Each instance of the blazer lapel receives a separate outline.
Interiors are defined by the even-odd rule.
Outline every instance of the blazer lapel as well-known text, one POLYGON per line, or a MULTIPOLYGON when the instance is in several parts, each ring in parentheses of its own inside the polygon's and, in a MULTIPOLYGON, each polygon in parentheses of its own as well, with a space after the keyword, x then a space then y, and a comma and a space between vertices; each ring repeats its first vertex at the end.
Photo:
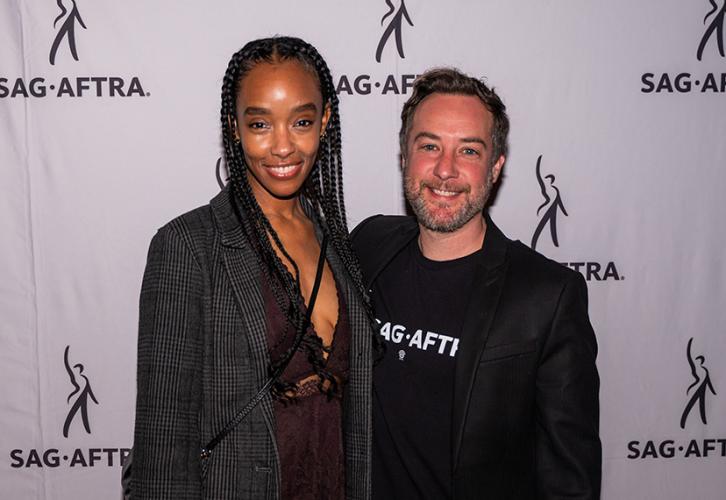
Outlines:
POLYGON ((452 463, 454 470, 457 466, 470 397, 481 353, 485 346, 497 307, 505 279, 507 264, 507 250, 508 240, 486 215, 487 229, 483 246, 483 254, 475 274, 469 302, 467 307, 461 334, 456 363, 454 382, 454 393, 452 419, 452 463))
MULTIPOLYGON (((210 202, 220 228, 222 247, 222 260, 243 320, 247 327, 248 341, 258 387, 262 386, 268 378, 269 354, 267 340, 267 328, 264 301, 260 284, 261 271, 257 257, 247 241, 242 228, 233 210, 230 198, 231 192, 226 188, 210 202)), ((260 404, 265 419, 271 427, 275 423, 271 397, 264 397, 260 404)), ((271 431, 274 437, 274 426, 271 431)))

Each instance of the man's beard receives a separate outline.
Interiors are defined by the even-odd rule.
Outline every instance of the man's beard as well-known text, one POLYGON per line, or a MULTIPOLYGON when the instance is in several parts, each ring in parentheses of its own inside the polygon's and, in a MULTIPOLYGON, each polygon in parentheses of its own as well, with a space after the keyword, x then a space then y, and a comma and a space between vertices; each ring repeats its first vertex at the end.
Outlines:
MULTIPOLYGON (((484 189, 473 195, 471 188, 463 205, 454 213, 446 217, 437 216, 424 199, 423 192, 428 186, 433 188, 446 190, 446 182, 437 187, 422 181, 416 182, 408 176, 408 169, 404 170, 404 188, 405 196, 419 223, 425 228, 435 232, 449 233, 456 231, 462 227, 474 217, 481 214, 491 193, 493 182, 492 168, 488 168, 484 189)), ((444 209, 444 203, 439 206, 444 209)), ((434 201, 434 209, 436 204, 434 201)))

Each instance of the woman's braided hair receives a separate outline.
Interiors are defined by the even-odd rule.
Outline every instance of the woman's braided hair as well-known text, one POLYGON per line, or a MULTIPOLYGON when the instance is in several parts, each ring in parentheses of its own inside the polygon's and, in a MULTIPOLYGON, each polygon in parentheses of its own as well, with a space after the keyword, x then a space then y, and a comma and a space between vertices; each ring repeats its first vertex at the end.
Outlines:
MULTIPOLYGON (((319 146, 316 162, 304 185, 302 193, 313 209, 313 217, 339 257, 362 298, 369 317, 373 318, 367 294, 364 289, 358 261, 352 250, 347 226, 343 192, 340 118, 337 97, 330 70, 324 60, 313 46, 298 38, 278 36, 249 42, 232 56, 223 80, 221 116, 222 135, 225 157, 230 176, 231 195, 234 205, 238 204, 240 222, 267 275, 277 302, 295 332, 299 332, 303 322, 299 273, 297 266, 285 249, 277 234, 258 204, 250 186, 242 145, 235 135, 237 97, 244 76, 259 62, 273 63, 290 60, 299 62, 317 78, 324 105, 330 107, 330 117, 319 146), (290 263, 295 275, 291 274, 276 253, 270 239, 290 263)), ((332 397, 337 386, 335 378, 326 371, 319 338, 305 335, 300 343, 320 380, 320 386, 332 397)), ((295 385, 291 383, 278 382, 273 389, 273 394, 282 400, 295 385)), ((271 360, 271 374, 290 357, 294 346, 293 342, 280 358, 271 360)))

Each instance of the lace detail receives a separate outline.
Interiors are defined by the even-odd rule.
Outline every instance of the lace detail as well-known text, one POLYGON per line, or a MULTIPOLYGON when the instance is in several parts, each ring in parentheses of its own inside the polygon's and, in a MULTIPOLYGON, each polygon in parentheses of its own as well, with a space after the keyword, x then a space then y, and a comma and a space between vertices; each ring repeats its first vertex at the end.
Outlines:
MULTIPOLYGON (((283 373, 285 392, 273 401, 276 424, 276 440, 280 459, 281 481, 280 497, 284 499, 309 500, 343 500, 345 496, 345 473, 342 432, 342 396, 349 372, 350 330, 346 304, 336 282, 339 300, 339 315, 331 344, 327 349, 311 327, 305 337, 315 335, 310 340, 316 343, 317 354, 322 357, 323 351, 328 354, 316 371, 308 356, 308 351, 301 349, 296 352, 283 373)), ((276 342, 286 333, 280 330, 289 326, 268 285, 263 287, 268 325, 268 343, 278 349, 271 349, 270 355, 273 359, 290 346, 293 336, 287 331, 287 339, 276 346, 276 342)))

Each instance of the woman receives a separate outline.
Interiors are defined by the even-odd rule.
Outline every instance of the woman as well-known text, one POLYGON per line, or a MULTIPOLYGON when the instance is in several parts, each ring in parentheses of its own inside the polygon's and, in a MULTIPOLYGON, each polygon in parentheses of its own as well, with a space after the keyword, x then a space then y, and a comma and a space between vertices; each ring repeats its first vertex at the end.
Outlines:
POLYGON ((162 228, 152 240, 141 292, 136 423, 131 488, 133 499, 257 499, 278 498, 315 499, 368 498, 370 494, 370 392, 372 328, 358 265, 350 247, 343 203, 338 102, 327 64, 312 46, 297 38, 278 37, 250 42, 232 57, 223 81, 221 120, 225 156, 230 174, 230 184, 207 205, 181 216, 162 228), (227 426, 232 428, 206 458, 200 458, 200 451, 227 426), (250 403, 262 386, 278 371, 284 370, 258 404, 250 403), (254 408, 240 423, 231 424, 236 414, 249 403, 254 408), (318 273, 320 277, 317 299, 308 312, 318 273), (323 258, 319 259, 323 238, 329 243, 323 258))

